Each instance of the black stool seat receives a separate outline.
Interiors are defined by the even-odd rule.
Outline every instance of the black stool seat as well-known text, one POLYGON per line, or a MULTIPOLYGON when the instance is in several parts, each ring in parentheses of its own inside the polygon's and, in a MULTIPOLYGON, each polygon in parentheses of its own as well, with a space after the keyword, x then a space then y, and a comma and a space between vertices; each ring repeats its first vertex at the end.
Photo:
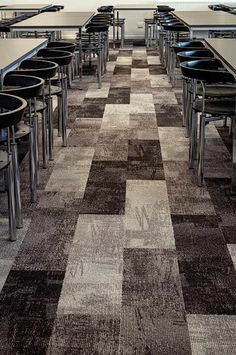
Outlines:
POLYGON ((64 50, 72 53, 74 52, 76 48, 76 44, 71 42, 59 41, 55 41, 57 42, 50 42, 47 44, 47 48, 49 48, 57 50, 64 50))
POLYGON ((222 70, 222 64, 220 60, 216 59, 213 59, 204 59, 185 62, 181 63, 180 66, 184 77, 198 80, 202 81, 206 83, 234 83, 235 81, 234 76, 227 71, 222 70))
POLYGON ((161 5, 157 6, 157 11, 160 12, 167 12, 167 13, 175 10, 175 9, 169 6, 164 5, 161 5))
POLYGON ((44 84, 44 80, 40 78, 32 76, 26 76, 13 74, 9 73, 9 74, 5 76, 3 84, 3 90, 0 92, 10 93, 8 94, 16 95, 22 98, 27 100, 39 96, 42 90, 44 84))
POLYGON ((173 50, 174 48, 175 53, 178 53, 183 51, 192 50, 202 49, 205 48, 203 42, 199 41, 188 41, 186 42, 179 42, 172 45, 173 50))
POLYGON ((21 121, 22 116, 25 109, 27 105, 27 102, 23 99, 14 95, 12 95, 4 93, 0 93, 0 108, 5 110, 4 111, 6 112, 1 113, 0 111, 0 129, 3 129, 12 126, 14 126, 21 121))
POLYGON ((114 7, 111 5, 107 5, 105 6, 101 6, 96 10, 101 13, 102 12, 107 13, 112 12, 114 7))
POLYGON ((182 24, 166 24, 164 25, 163 26, 164 30, 178 32, 188 32, 189 30, 190 29, 186 26, 182 24))
MULTIPOLYGON (((205 100, 204 112, 207 114, 218 115, 216 114, 225 115, 234 115, 235 113, 235 100, 207 100, 209 99, 205 100)), ((202 112, 202 100, 197 100, 195 104, 193 105, 193 109, 198 112, 202 112)))
POLYGON ((49 79, 55 76, 57 72, 58 68, 58 64, 54 62, 47 60, 42 60, 38 58, 31 58, 33 59, 28 59, 23 61, 20 65, 20 70, 14 71, 10 73, 14 73, 18 75, 30 75, 42 78, 43 79, 49 79))
POLYGON ((214 54, 208 49, 202 49, 198 50, 192 50, 182 51, 178 53, 177 54, 178 58, 180 62, 188 61, 201 59, 204 58, 213 58, 214 56, 214 54))
POLYGON ((109 26, 105 26, 93 25, 87 25, 90 27, 87 27, 86 32, 88 33, 103 32, 107 32, 109 28, 109 26))
POLYGON ((72 53, 68 51, 64 51, 47 48, 45 48, 38 51, 37 56, 38 57, 46 58, 48 60, 56 63, 60 66, 65 66, 70 64, 72 59, 73 55, 72 53))

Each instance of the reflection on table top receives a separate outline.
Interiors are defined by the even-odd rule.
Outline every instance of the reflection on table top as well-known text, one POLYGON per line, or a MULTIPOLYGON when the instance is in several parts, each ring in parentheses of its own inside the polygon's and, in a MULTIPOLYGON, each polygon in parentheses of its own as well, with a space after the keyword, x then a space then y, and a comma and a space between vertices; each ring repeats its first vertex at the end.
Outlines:
POLYGON ((236 26, 236 16, 222 11, 174 11, 173 13, 175 17, 176 17, 189 27, 206 27, 211 28, 223 26, 221 27, 232 27, 236 26))
POLYGON ((47 4, 32 4, 28 3, 30 4, 20 4, 6 5, 2 7, 1 7, 0 11, 4 12, 9 11, 14 11, 12 12, 18 11, 22 11, 22 12, 26 11, 31 12, 36 12, 41 11, 48 8, 52 6, 53 5, 47 4))
POLYGON ((47 39, 19 39, 21 38, 14 39, 8 38, 10 39, 0 39, 0 50, 1 54, 0 59, 0 69, 1 73, 9 68, 9 66, 16 64, 25 59, 26 56, 32 55, 40 48, 41 48, 47 44, 47 39))
POLYGON ((232 73, 236 75, 236 49, 235 51, 236 45, 236 39, 218 39, 220 38, 216 39, 208 38, 210 39, 205 39, 205 41, 207 45, 216 55, 225 65, 232 73))

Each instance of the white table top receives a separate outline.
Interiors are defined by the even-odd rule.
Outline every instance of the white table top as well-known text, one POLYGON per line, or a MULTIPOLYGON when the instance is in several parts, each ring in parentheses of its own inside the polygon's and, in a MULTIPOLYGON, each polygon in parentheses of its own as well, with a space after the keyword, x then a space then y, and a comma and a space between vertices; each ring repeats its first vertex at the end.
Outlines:
POLYGON ((221 4, 229 8, 234 9, 236 8, 236 3, 223 3, 221 4))
POLYGON ((157 3, 155 2, 150 2, 152 3, 129 4, 119 4, 114 6, 114 9, 117 10, 134 10, 132 11, 139 10, 156 10, 157 8, 157 3))
POLYGON ((1 77, 10 70, 11 70, 18 66, 23 60, 28 58, 32 56, 41 48, 45 47, 47 44, 47 39, 23 39, 19 38, 15 39, 10 38, 8 39, 0 39, 0 50, 1 54, 0 59, 0 71, 1 77))
POLYGON ((0 11, 4 12, 9 11, 15 12, 16 11, 20 11, 25 12, 23 11, 32 12, 38 12, 48 8, 52 6, 53 5, 47 4, 32 4, 28 3, 30 4, 19 4, 7 5, 0 8, 0 11))
POLYGON ((190 28, 195 28, 193 27, 202 28, 200 27, 207 28, 213 28, 211 29, 222 27, 226 28, 227 27, 236 27, 236 16, 222 11, 174 11, 173 13, 175 17, 176 17, 181 21, 187 26, 190 28))
POLYGON ((236 39, 232 39, 224 38, 220 39, 206 38, 205 41, 207 45, 216 55, 235 76, 236 74, 236 39))
POLYGON ((41 30, 39 29, 47 30, 51 30, 76 29, 84 27, 94 15, 94 12, 51 12, 47 13, 43 13, 25 20, 17 23, 11 26, 11 30, 41 30))

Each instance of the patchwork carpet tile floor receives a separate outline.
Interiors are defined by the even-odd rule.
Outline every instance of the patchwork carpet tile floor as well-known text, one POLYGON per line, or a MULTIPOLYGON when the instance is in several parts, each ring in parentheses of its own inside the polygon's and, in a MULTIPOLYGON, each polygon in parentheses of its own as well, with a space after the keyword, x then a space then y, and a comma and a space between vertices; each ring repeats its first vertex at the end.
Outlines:
POLYGON ((216 126, 211 124, 207 129, 206 162, 206 176, 204 188, 197 187, 193 171, 188 169, 188 143, 182 126, 181 105, 181 87, 171 88, 157 52, 131 43, 123 49, 111 50, 102 89, 98 91, 95 75, 85 75, 80 89, 76 79, 68 93, 69 111, 68 147, 61 148, 61 138, 56 138, 54 159, 46 170, 41 169, 37 203, 33 205, 29 202, 28 164, 24 160, 21 167, 22 200, 24 215, 24 228, 18 231, 18 241, 10 244, 6 239, 7 232, 6 195, 1 193, 0 247, 0 355, 42 355, 231 355, 236 353, 236 202, 230 195, 231 153, 232 148, 227 129, 221 123, 216 126))

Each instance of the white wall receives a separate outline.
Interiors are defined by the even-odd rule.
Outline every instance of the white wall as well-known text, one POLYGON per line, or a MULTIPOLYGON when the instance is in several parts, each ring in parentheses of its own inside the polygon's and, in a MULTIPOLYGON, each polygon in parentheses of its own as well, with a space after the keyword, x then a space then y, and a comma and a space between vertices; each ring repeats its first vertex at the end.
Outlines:
MULTIPOLYGON (((60 4, 65 6, 65 11, 95 11, 100 5, 111 4, 138 4, 153 3, 153 0, 0 0, 0 6, 2 2, 2 4, 33 3, 60 4)), ((120 17, 126 18, 126 37, 143 37, 144 29, 137 29, 138 23, 143 22, 144 18, 152 18, 152 11, 124 11, 120 13, 120 17)), ((183 0, 182 1, 176 0, 161 0, 161 4, 165 4, 173 7, 177 10, 185 11, 196 10, 208 10, 208 4, 222 3, 226 2, 227 4, 236 2, 235 0, 227 0, 223 1, 219 0, 201 0, 197 1, 183 0)))

